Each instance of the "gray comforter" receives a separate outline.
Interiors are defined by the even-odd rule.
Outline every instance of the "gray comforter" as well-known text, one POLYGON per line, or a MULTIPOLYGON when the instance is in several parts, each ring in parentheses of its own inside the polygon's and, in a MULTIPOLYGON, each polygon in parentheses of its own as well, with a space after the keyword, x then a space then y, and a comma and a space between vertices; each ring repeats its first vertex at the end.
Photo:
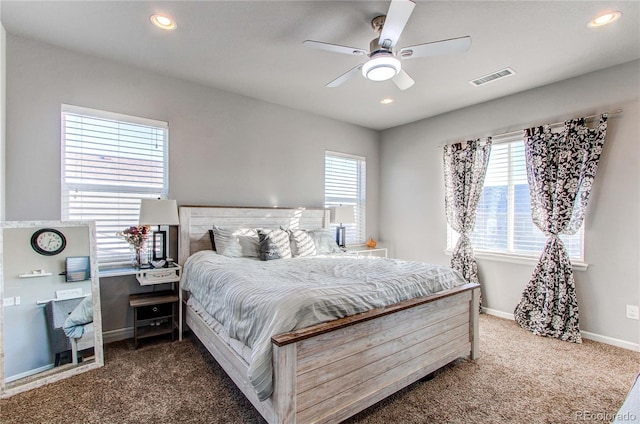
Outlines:
POLYGON ((467 283, 460 274, 448 267, 393 259, 347 255, 320 256, 264 261, 246 258, 229 258, 210 251, 201 251, 191 256, 185 263, 181 288, 190 292, 206 311, 222 325, 230 337, 239 340, 252 350, 248 377, 261 400, 267 399, 272 391, 271 337, 278 334, 396 303, 407 299, 426 295, 467 283))

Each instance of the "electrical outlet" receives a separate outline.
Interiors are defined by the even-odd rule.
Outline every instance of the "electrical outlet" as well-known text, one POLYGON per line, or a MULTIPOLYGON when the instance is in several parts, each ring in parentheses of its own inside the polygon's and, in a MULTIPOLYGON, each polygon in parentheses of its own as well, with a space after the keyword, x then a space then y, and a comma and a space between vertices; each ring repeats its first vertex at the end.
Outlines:
POLYGON ((15 298, 15 302, 13 303, 17 306, 20 305, 21 301, 21 300, 20 296, 16 296, 15 298))
POLYGON ((626 305, 626 317, 630 319, 640 320, 640 310, 639 306, 631 305, 626 305))
POLYGON ((14 306, 15 302, 13 297, 8 297, 10 298, 4 298, 3 301, 3 306, 14 306))

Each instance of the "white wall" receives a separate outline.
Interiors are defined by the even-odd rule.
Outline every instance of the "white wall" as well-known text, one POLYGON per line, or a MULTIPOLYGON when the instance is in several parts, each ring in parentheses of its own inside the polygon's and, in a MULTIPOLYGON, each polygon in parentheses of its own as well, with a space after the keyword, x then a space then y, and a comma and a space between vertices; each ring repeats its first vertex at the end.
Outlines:
MULTIPOLYGON (((170 127, 170 197, 183 204, 323 207, 324 202, 324 153, 325 149, 365 156, 367 161, 367 235, 378 236, 379 132, 195 84, 58 48, 7 33, 7 66, 6 217, 10 220, 60 220, 60 105, 64 103, 167 121, 170 127)), ((102 279, 102 301, 104 313, 103 329, 112 330, 131 326, 131 312, 127 302, 127 294, 141 290, 133 277, 102 279)))
MULTIPOLYGON (((60 219, 60 105, 64 103, 168 121, 170 128, 170 196, 183 204, 201 203, 226 205, 297 206, 321 207, 324 200, 324 149, 330 149, 365 156, 369 167, 367 175, 371 189, 378 186, 378 133, 371 130, 237 95, 57 48, 9 34, 7 40, 7 219, 60 219)), ((377 231, 377 190, 368 191, 370 232, 377 231)))
MULTIPOLYGON (((444 212, 442 149, 438 147, 446 143, 480 137, 622 108, 624 113, 609 119, 607 139, 587 212, 585 232, 585 261, 590 264, 587 271, 575 273, 580 313, 581 330, 614 339, 609 341, 637 349, 639 340, 639 322, 625 318, 625 304, 640 304, 640 199, 638 185, 640 179, 639 126, 640 60, 421 121, 384 131, 381 137, 380 235, 393 249, 396 257, 448 264, 450 258, 443 253, 446 246, 446 218, 444 212)), ((479 259, 479 270, 484 292, 483 306, 508 314, 512 314, 536 264, 513 264, 479 259)), ((478 89, 491 89, 491 84, 478 89)))

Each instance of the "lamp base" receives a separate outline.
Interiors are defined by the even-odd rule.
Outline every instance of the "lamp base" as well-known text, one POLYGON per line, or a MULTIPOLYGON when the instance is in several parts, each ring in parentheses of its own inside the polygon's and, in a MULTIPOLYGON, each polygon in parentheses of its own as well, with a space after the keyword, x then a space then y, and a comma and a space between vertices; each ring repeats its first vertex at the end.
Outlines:
POLYGON ((158 230, 153 232, 152 261, 160 261, 165 260, 167 256, 166 251, 167 234, 166 231, 161 231, 158 225, 158 230))
POLYGON ((346 246, 346 228, 341 225, 336 228, 336 241, 337 245, 341 248, 345 248, 346 246))

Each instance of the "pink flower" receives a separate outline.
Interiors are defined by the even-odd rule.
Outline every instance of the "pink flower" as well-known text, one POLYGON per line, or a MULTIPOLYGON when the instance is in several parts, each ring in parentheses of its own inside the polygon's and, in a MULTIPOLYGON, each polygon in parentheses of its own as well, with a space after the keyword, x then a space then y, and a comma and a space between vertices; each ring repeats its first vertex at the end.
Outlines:
POLYGON ((138 226, 132 226, 120 232, 116 233, 116 236, 122 238, 133 247, 138 250, 147 240, 147 237, 150 229, 149 225, 140 225, 138 226))

